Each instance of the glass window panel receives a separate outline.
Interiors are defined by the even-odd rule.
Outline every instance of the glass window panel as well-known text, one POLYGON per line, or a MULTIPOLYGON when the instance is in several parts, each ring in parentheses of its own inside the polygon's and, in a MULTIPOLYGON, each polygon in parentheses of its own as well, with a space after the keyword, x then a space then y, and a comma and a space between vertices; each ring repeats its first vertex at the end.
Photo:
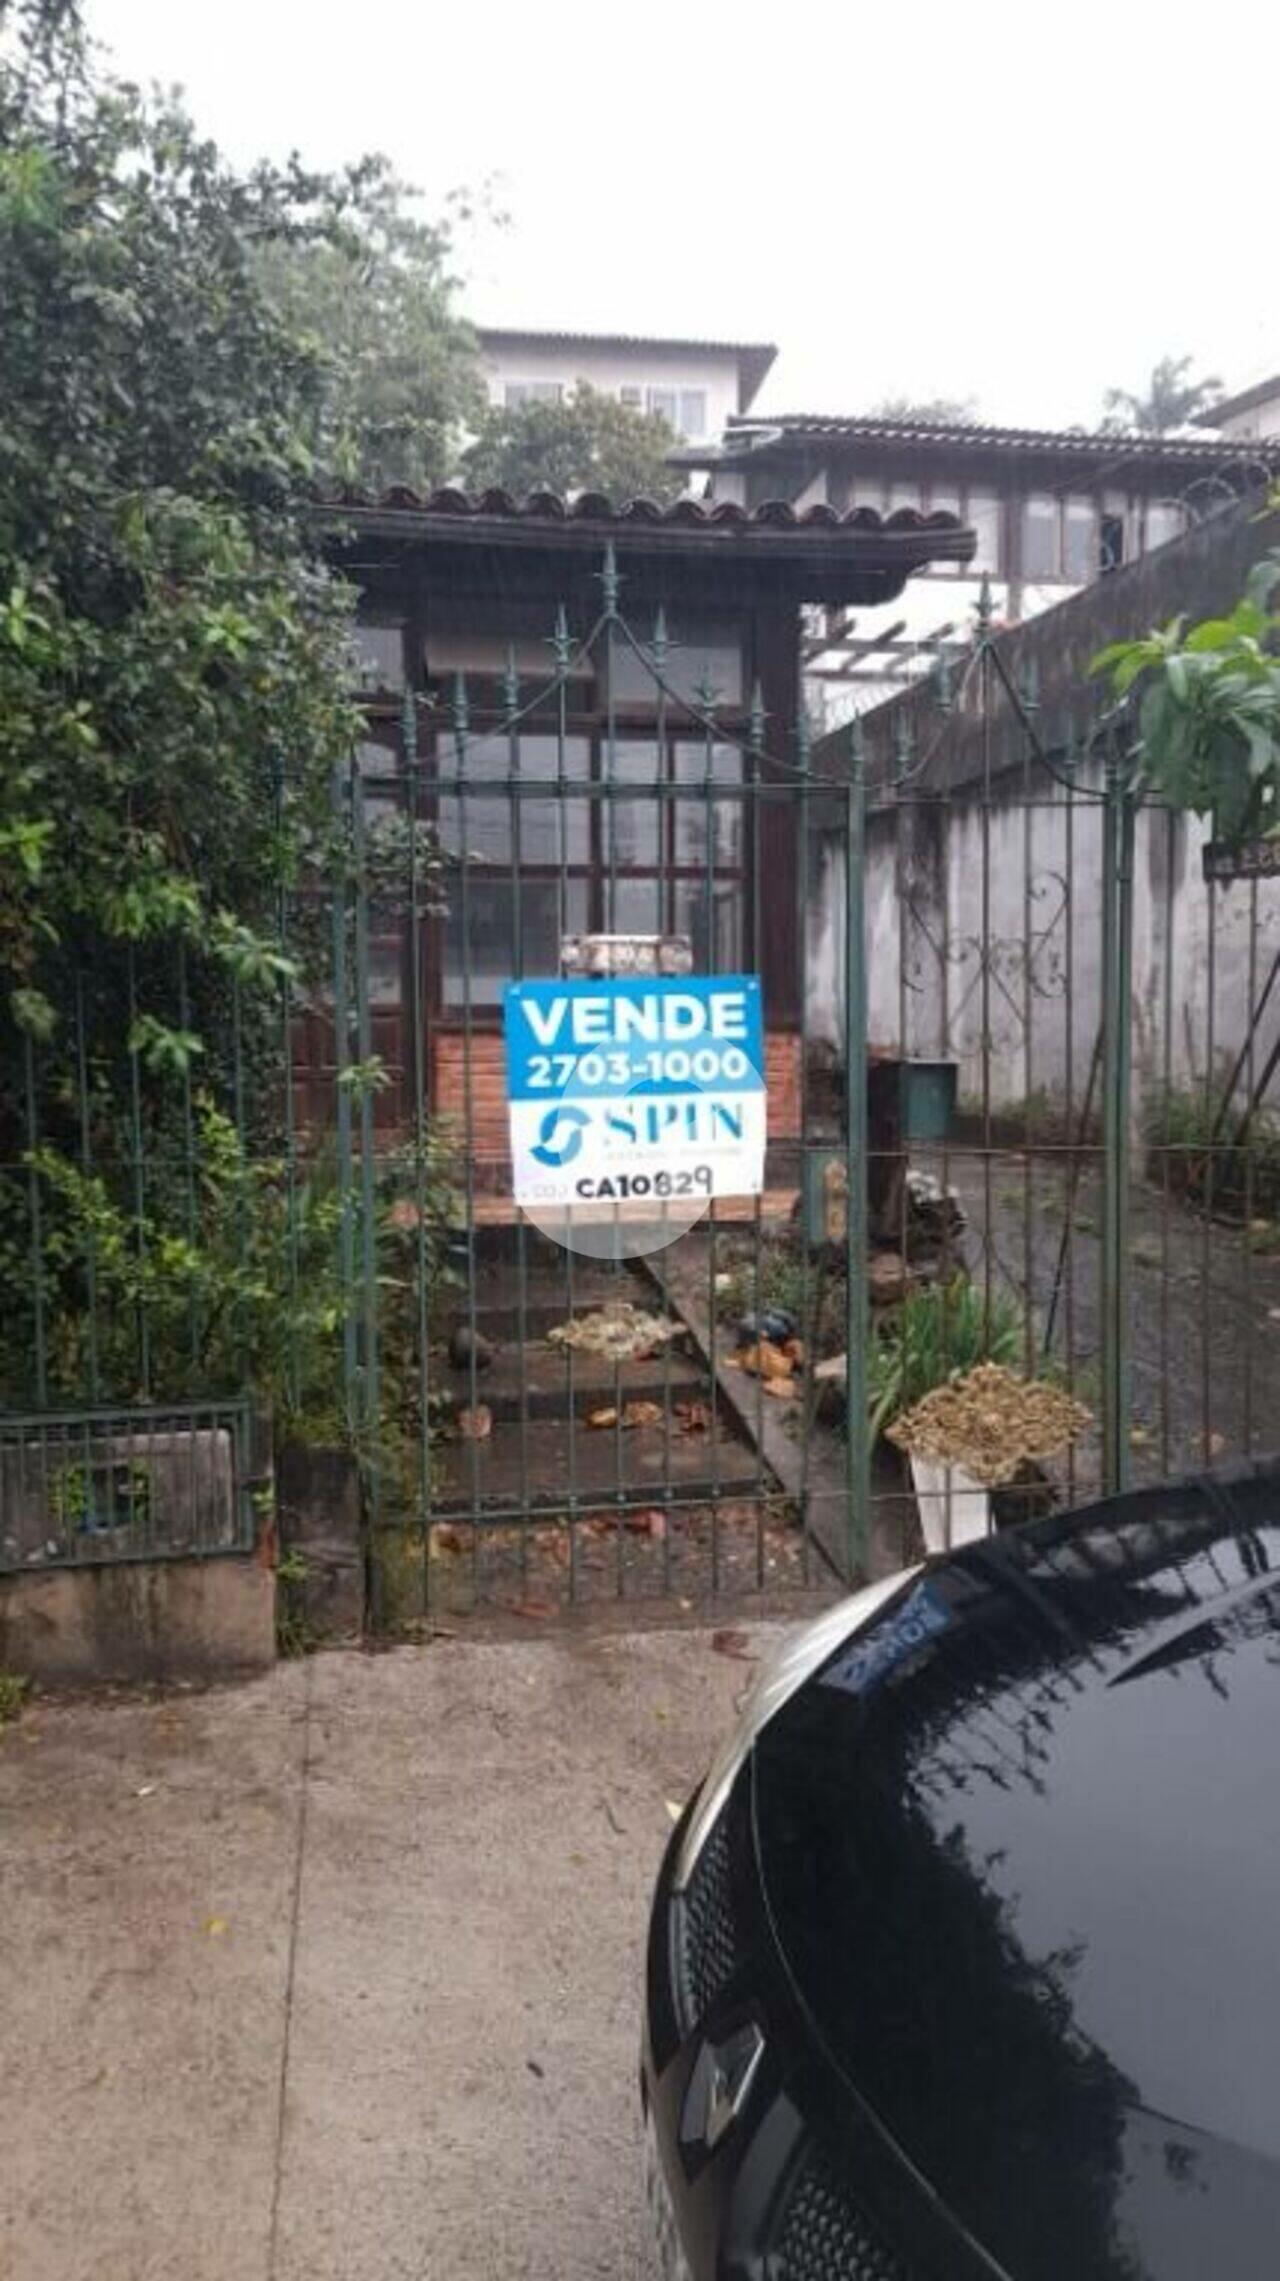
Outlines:
POLYGON ((449 880, 450 909, 445 924, 445 950, 442 994, 445 1007, 459 1009, 467 1002, 463 968, 464 945, 469 949, 470 1005, 489 1008, 499 1002, 504 985, 518 974, 555 977, 560 971, 560 940, 562 932, 583 932, 587 922, 587 882, 581 878, 567 881, 562 917, 560 881, 523 876, 520 883, 520 928, 517 942, 515 885, 510 876, 492 877, 471 873, 468 878, 464 912, 460 880, 449 880))
POLYGON ((563 383, 552 380, 534 380, 521 382, 508 382, 505 386, 505 401, 507 408, 516 409, 535 403, 559 403, 564 393, 563 383))
POLYGON ((630 409, 639 410, 643 408, 644 398, 644 390, 637 384, 622 384, 619 390, 619 397, 622 404, 630 409))
POLYGON ((366 824, 393 813, 401 806, 402 798, 397 753, 386 744, 366 739, 357 746, 356 767, 363 789, 363 812, 366 824))
POLYGON ((682 390, 679 399, 679 431, 686 438, 693 439, 700 438, 706 433, 707 401, 705 392, 698 390, 682 390))
MULTIPOLYGON (((718 704, 733 706, 742 704, 744 676, 741 634, 733 624, 700 617, 697 613, 670 613, 667 628, 670 645, 662 675, 666 688, 687 703, 700 703, 700 692, 710 687, 718 704)), ((652 667, 627 644, 618 642, 613 651, 613 685, 615 702, 656 710, 660 695, 652 667)))
MULTIPOLYGON (((681 866, 707 862, 707 803, 704 791, 698 790, 675 801, 675 862, 681 866)), ((713 792, 711 804, 714 817, 714 859, 716 866, 737 865, 742 859, 744 802, 737 794, 713 792)), ((707 748, 704 742, 680 741, 674 746, 674 782, 701 788, 707 777, 707 748)), ((710 770, 713 787, 739 786, 743 779, 743 755, 737 747, 718 742, 711 747, 710 770)))
MULTIPOLYGON (((464 810, 466 845, 474 853, 510 863, 514 849, 512 810, 516 796, 520 801, 520 843, 522 864, 580 864, 590 860, 590 798, 572 794, 534 800, 525 795, 486 797, 448 793, 438 799, 438 821, 442 844, 452 853, 461 853, 464 810)), ((436 762, 442 774, 489 782, 509 776, 511 763, 509 738, 485 735, 468 741, 462 767, 452 742, 443 743, 436 762)), ((555 736, 524 734, 519 741, 520 776, 554 784, 560 769, 560 742, 555 736)), ((590 747, 587 739, 573 736, 564 740, 564 775, 570 781, 585 781, 589 774, 590 747)))
POLYGON ((1067 499, 1064 512, 1063 547, 1063 574, 1071 583, 1082 584, 1090 582, 1097 576, 1100 562, 1097 510, 1091 500, 1067 499))
POLYGON ((604 903, 606 932, 629 934, 657 934, 664 932, 663 905, 663 881, 658 877, 639 878, 619 876, 615 881, 605 881, 604 903))
POLYGON ((621 785, 650 787, 635 798, 606 796, 601 802, 601 858, 606 869, 613 863, 630 867, 657 865, 661 856, 664 801, 654 789, 660 774, 660 750, 656 742, 627 740, 617 743, 611 764, 607 750, 601 760, 601 777, 621 785))
POLYGON ((400 690, 404 684, 403 632, 400 622, 378 622, 358 619, 350 631, 355 681, 364 689, 400 690))
POLYGON ((1186 510, 1178 501, 1153 501, 1148 503, 1146 511, 1146 546, 1148 550, 1158 547, 1181 535, 1186 528, 1186 510))
POLYGON ((1059 515, 1057 501, 1050 496, 1035 496, 1024 501, 1022 512, 1022 576, 1028 579, 1055 579, 1060 573, 1058 538, 1059 515))
POLYGON ((1001 510, 998 496, 990 492, 974 490, 967 495, 966 522, 977 534, 977 548, 970 568, 975 572, 998 574, 1001 570, 1001 510))
POLYGON ((371 1005, 384 1006, 400 1004, 404 995, 403 974, 403 943, 400 935, 372 937, 368 946, 368 997, 371 1005))
POLYGON ((710 904, 710 927, 708 923, 708 901, 706 883, 679 879, 675 884, 674 906, 675 931, 690 936, 696 972, 735 972, 741 966, 743 945, 743 897, 740 883, 715 882, 710 904))
POLYGON ((673 429, 678 428, 679 412, 679 395, 675 389, 662 387, 650 387, 647 392, 648 411, 666 420, 673 429))

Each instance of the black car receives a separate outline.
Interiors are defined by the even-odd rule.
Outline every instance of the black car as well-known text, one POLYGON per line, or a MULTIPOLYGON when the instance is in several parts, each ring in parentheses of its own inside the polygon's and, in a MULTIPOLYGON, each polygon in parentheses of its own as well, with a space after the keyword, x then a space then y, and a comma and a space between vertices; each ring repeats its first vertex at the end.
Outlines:
POLYGON ((1276 2281, 1280 2271, 1280 1466, 1129 1495, 1002 1534, 855 1597, 795 1636, 755 1689, 740 1727, 675 1831, 659 1882, 649 1939, 643 2086, 652 2198, 666 2276, 721 2281, 1276 2281))

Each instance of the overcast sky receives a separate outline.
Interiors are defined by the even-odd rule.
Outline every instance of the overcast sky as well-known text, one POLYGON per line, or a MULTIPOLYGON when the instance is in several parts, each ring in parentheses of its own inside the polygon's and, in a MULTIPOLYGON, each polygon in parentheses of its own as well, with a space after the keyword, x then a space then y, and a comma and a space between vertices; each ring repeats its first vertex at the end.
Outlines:
POLYGON ((1280 367, 1280 320, 1274 283, 1276 11, 1188 17, 1148 0, 985 0, 985 4, 751 6, 720 0, 489 0, 489 5, 390 0, 88 0, 89 21, 128 76, 181 83, 197 120, 237 161, 296 149, 320 165, 381 148, 435 206, 451 188, 493 179, 511 222, 466 241, 467 313, 493 323, 774 340, 782 353, 760 404, 774 410, 858 411, 888 394, 968 396, 992 419, 1052 424, 1092 420, 1108 383, 1137 386, 1163 351, 1189 352, 1234 389, 1280 367))

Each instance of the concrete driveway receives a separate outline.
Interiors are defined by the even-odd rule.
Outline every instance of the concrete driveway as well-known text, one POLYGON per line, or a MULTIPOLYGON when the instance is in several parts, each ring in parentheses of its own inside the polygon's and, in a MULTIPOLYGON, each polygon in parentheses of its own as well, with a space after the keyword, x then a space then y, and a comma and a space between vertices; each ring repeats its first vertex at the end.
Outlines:
POLYGON ((562 1634, 532 1642, 439 1642, 380 1655, 326 1654, 228 1692, 31 1705, 0 1737, 0 2268, 3 2281, 641 2281, 651 2271, 639 2183, 636 2072, 641 1957, 647 1895, 669 1826, 668 1800, 681 1800, 700 1773, 771 1633, 764 1628, 720 1638, 705 1630, 562 1634))

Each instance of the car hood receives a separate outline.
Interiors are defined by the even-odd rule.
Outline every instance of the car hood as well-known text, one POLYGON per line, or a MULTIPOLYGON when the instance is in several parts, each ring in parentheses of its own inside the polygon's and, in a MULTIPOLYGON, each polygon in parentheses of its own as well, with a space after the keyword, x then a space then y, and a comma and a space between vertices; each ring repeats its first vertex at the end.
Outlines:
POLYGON ((1016 2281, 1274 2280, 1280 2236, 1280 1782, 1280 1479, 1261 1469, 1231 1483, 1140 1494, 975 1546, 930 1571, 830 1660, 766 1729, 752 1756, 753 1815, 759 1868, 773 1935, 798 1995, 829 2054, 974 2237, 1016 2281))

